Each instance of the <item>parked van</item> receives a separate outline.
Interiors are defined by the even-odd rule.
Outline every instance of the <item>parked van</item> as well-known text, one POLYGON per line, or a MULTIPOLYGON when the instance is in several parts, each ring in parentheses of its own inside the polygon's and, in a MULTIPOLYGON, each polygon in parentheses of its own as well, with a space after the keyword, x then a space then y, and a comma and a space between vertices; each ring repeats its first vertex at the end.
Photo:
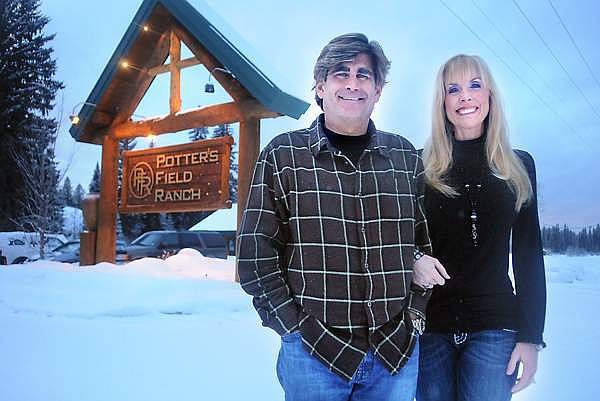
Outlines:
MULTIPOLYGON (((39 258, 39 235, 36 233, 18 231, 14 232, 0 232, 0 249, 8 264, 18 264, 39 258)), ((53 249, 61 245, 67 241, 65 236, 61 234, 52 234, 48 233, 46 236, 46 243, 45 247, 47 254, 53 249)))
POLYGON ((207 231, 150 231, 135 239, 127 248, 127 255, 129 261, 146 257, 156 257, 163 258, 175 254, 180 250, 184 248, 192 248, 198 250, 203 256, 224 259, 227 257, 227 245, 222 235, 217 232, 207 231))

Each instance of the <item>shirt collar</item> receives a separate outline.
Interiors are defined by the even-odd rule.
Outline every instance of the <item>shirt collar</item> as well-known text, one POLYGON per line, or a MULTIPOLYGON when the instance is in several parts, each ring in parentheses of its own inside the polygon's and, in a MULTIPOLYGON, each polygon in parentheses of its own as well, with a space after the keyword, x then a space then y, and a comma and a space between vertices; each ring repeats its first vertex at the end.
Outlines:
MULTIPOLYGON (((322 112, 310 126, 309 147, 316 158, 321 153, 324 148, 333 153, 338 152, 329 141, 324 130, 324 115, 322 112)), ((377 130, 372 120, 369 120, 367 131, 367 134, 370 135, 370 140, 365 150, 377 151, 384 156, 389 157, 389 151, 387 145, 383 144, 381 135, 377 130)))

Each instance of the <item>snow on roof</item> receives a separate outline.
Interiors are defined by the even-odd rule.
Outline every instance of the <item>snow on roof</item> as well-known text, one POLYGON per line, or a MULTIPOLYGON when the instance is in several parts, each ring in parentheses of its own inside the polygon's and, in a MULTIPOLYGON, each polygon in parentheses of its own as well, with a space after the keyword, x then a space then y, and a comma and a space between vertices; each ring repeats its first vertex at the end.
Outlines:
POLYGON ((216 211, 209 216, 189 229, 191 230, 199 230, 222 231, 237 231, 237 203, 233 203, 231 209, 221 209, 216 211))

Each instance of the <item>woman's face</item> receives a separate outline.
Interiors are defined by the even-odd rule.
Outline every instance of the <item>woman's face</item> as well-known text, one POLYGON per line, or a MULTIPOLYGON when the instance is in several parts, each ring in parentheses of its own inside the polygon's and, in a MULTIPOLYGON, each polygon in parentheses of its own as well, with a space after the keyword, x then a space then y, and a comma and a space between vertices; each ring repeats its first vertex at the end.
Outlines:
POLYGON ((485 86, 481 77, 473 73, 466 73, 447 80, 445 84, 445 94, 444 103, 446 115, 448 119, 454 126, 456 139, 460 140, 473 139, 480 137, 483 132, 483 123, 489 112, 489 100, 490 96, 489 89, 485 86))

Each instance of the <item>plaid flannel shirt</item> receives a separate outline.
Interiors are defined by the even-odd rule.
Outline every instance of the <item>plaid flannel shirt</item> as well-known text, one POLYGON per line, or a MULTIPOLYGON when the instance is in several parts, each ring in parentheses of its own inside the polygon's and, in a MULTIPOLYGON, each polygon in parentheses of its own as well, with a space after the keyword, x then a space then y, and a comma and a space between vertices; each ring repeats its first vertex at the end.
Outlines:
POLYGON ((370 141, 357 166, 330 144, 323 130, 323 114, 309 128, 279 135, 259 155, 238 239, 238 270, 243 289, 250 294, 264 325, 283 335, 299 330, 310 353, 334 372, 350 381, 367 351, 371 348, 392 374, 397 373, 410 357, 418 335, 408 315, 408 310, 423 318, 429 293, 411 283, 415 246, 423 252, 432 253, 422 202, 423 170, 421 159, 412 145, 400 136, 376 130, 373 123, 369 122, 370 141))

